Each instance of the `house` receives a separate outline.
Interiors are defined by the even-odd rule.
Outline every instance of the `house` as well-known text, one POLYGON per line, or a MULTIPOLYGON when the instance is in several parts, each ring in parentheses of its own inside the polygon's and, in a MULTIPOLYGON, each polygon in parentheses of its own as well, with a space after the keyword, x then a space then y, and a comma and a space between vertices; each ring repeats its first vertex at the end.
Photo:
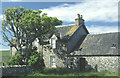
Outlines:
MULTIPOLYGON (((119 62, 120 62, 118 50, 119 50, 118 47, 119 42, 118 41, 118 32, 114 33, 96 34, 90 34, 85 26, 83 17, 79 14, 77 14, 77 18, 75 20, 75 25, 74 25, 56 26, 58 32, 54 34, 48 34, 48 36, 47 40, 44 40, 46 44, 42 46, 38 44, 38 39, 35 40, 33 44, 33 45, 37 47, 39 52, 42 52, 44 61, 46 67, 50 68, 63 67, 67 67, 80 70, 81 71, 88 71, 92 70, 99 71, 108 70, 115 71, 119 69, 119 62)), ((15 50, 12 46, 11 48, 11 54, 14 55, 15 51, 15 50)))

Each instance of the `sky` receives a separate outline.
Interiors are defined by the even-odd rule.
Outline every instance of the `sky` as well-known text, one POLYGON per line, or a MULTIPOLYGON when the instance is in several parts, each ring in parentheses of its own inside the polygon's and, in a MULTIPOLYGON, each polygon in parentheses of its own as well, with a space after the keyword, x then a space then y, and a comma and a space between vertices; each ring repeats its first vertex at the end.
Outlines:
MULTIPOLYGON (((69 2, 64 0, 57 2, 57 0, 53 0, 51 3, 50 0, 40 0, 42 1, 34 0, 35 1, 31 0, 2 0, 0 3, 0 9, 2 13, 0 13, 0 26, 1 27, 1 24, 4 15, 3 12, 6 8, 12 8, 16 7, 17 8, 21 6, 25 8, 25 9, 42 10, 43 13, 47 13, 48 15, 49 16, 56 17, 61 20, 63 21, 63 25, 75 24, 75 19, 77 14, 83 15, 83 19, 85 20, 85 25, 90 33, 91 34, 99 34, 103 33, 118 32, 118 0, 84 0, 80 1, 76 0, 70 0, 69 2)), ((4 46, 0 45, 0 50, 5 50, 10 48, 8 46, 4 46)), ((4 42, 2 39, 1 33, 0 34, 0 42, 1 42, 6 45, 8 45, 8 43, 4 42)), ((0 27, 0 29, 1 32, 1 29, 0 27)))

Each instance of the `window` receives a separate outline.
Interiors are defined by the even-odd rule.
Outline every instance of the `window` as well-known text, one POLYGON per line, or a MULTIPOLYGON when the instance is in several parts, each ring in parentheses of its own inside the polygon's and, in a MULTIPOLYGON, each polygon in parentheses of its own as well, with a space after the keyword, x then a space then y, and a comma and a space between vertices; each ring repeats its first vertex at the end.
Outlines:
POLYGON ((74 58, 73 57, 69 57, 69 68, 74 68, 74 58))
POLYGON ((56 68, 56 63, 55 56, 50 56, 50 65, 52 68, 56 68))
POLYGON ((116 48, 116 44, 112 44, 111 48, 116 48))
POLYGON ((33 46, 37 47, 37 40, 34 40, 33 46))
POLYGON ((51 40, 51 45, 53 49, 56 48, 56 40, 57 39, 53 38, 51 40))

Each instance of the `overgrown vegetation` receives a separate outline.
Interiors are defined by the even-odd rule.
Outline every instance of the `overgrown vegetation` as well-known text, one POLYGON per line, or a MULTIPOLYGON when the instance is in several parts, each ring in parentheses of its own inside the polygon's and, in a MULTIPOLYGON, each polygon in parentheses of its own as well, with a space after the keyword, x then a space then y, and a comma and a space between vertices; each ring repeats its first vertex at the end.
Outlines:
POLYGON ((11 56, 7 63, 9 64, 7 65, 22 65, 24 63, 22 62, 23 56, 22 57, 19 51, 17 52, 16 52, 14 56, 11 56))
MULTIPOLYGON (((36 68, 40 68, 44 67, 44 64, 42 56, 39 51, 38 53, 37 50, 35 47, 32 49, 30 49, 30 53, 28 59, 29 57, 28 62, 28 64, 26 65, 32 66, 36 68)), ((25 52, 21 54, 21 52, 17 51, 19 52, 16 52, 14 56, 11 56, 7 63, 9 65, 25 65, 26 61, 25 63, 26 52, 25 52)))
POLYGON ((36 68, 41 68, 41 70, 44 66, 44 63, 42 55, 41 56, 40 52, 34 51, 31 53, 30 59, 28 61, 28 65, 31 66, 35 67, 36 68))

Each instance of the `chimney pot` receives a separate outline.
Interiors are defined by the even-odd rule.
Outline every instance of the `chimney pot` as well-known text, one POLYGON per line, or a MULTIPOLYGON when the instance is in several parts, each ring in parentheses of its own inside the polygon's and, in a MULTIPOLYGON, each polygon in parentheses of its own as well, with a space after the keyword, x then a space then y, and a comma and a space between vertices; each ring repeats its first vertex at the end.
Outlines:
POLYGON ((80 18, 80 14, 77 14, 78 18, 80 18))
POLYGON ((81 24, 84 24, 84 20, 83 18, 82 20, 83 16, 79 14, 77 14, 77 18, 75 20, 75 25, 78 26, 81 24))
POLYGON ((83 18, 82 14, 81 17, 80 15, 81 19, 83 18))

